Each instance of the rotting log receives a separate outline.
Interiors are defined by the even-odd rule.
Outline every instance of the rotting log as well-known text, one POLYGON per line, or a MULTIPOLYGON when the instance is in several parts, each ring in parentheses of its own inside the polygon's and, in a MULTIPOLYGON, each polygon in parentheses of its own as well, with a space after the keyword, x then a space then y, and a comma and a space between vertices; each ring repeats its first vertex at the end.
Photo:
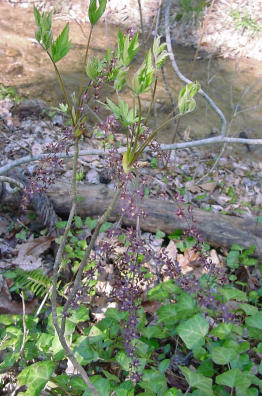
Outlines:
MULTIPOLYGON (((194 207, 192 214, 195 220, 195 224, 199 231, 203 236, 205 241, 216 247, 225 247, 229 249, 233 244, 237 244, 247 248, 254 244, 256 247, 256 256, 262 256, 262 223, 258 222, 256 218, 250 216, 243 218, 204 211, 194 207)), ((177 204, 171 201, 146 198, 141 203, 141 207, 147 212, 148 216, 144 219, 140 218, 140 224, 143 231, 155 232, 161 230, 168 234, 172 233, 176 229, 187 230, 191 224, 176 215, 178 208, 177 204)), ((82 198, 78 202, 77 214, 84 217, 95 217, 101 215, 106 209, 111 200, 114 191, 108 187, 108 185, 101 184, 99 185, 78 185, 78 196, 82 198)), ((63 183, 57 183, 48 190, 48 195, 53 203, 56 213, 61 216, 68 215, 71 206, 70 197, 70 185, 63 183)), ((121 205, 119 201, 109 221, 116 221, 121 213, 121 205)), ((135 220, 130 219, 128 216, 124 216, 122 224, 135 226, 135 220)), ((187 208, 180 204, 186 213, 187 208)))

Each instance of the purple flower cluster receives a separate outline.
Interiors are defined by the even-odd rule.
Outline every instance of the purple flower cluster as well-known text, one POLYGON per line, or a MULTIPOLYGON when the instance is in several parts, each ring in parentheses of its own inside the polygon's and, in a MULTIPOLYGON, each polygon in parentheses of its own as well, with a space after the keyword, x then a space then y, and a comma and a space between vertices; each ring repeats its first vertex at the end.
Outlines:
POLYGON ((104 256, 104 262, 109 257, 114 258, 114 264, 117 269, 117 274, 114 283, 114 290, 113 294, 118 303, 120 310, 128 312, 128 316, 124 328, 124 339, 123 343, 126 351, 127 356, 131 359, 131 364, 130 371, 132 380, 137 381, 141 379, 139 372, 138 374, 139 362, 136 352, 136 345, 135 340, 139 337, 139 333, 137 329, 138 320, 137 319, 137 312, 142 295, 144 293, 145 281, 142 266, 152 255, 151 249, 147 247, 146 241, 131 227, 122 236, 123 230, 115 226, 106 232, 109 238, 118 237, 118 241, 113 245, 105 241, 101 241, 99 245, 100 251, 104 256))

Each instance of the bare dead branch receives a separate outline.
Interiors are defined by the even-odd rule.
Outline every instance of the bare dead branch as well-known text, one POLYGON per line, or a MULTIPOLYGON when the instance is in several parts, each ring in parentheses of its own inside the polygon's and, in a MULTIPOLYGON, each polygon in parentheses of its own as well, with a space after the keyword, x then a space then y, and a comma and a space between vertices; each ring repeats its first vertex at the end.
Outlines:
MULTIPOLYGON (((175 59, 175 56, 172 47, 170 33, 169 16, 170 4, 170 0, 166 0, 165 17, 165 25, 166 41, 170 59, 173 68, 180 80, 186 83, 187 84, 191 83, 192 81, 184 76, 179 69, 175 59)), ((200 95, 201 94, 208 103, 213 110, 217 113, 221 120, 222 125, 221 128, 221 135, 225 137, 226 131, 226 125, 227 125, 225 117, 223 113, 218 107, 212 99, 201 89, 198 91, 200 95)))
POLYGON ((22 183, 17 180, 16 179, 5 176, 0 176, 0 183, 1 183, 5 182, 10 184, 11 186, 12 184, 16 186, 17 188, 14 189, 14 193, 15 192, 20 189, 24 189, 24 187, 23 183, 22 183))
MULTIPOLYGON (((160 150, 174 150, 209 145, 217 144, 230 143, 254 145, 262 145, 262 139, 249 139, 228 137, 224 137, 221 135, 210 138, 203 139, 187 142, 178 143, 172 144, 160 144, 160 150)), ((50 157, 50 154, 42 154, 35 156, 26 156, 19 159, 11 162, 7 164, 0 168, 0 175, 4 175, 10 170, 20 165, 32 162, 37 161, 50 157)), ((88 150, 84 150, 79 152, 79 156, 95 155, 106 156, 109 154, 109 150, 105 149, 90 149, 88 150)), ((59 158, 69 158, 74 156, 74 152, 69 152, 67 153, 61 153, 55 154, 59 158)), ((124 147, 119 149, 119 153, 124 153, 127 149, 124 147)), ((150 148, 146 148, 143 152, 149 152, 152 150, 150 148)))

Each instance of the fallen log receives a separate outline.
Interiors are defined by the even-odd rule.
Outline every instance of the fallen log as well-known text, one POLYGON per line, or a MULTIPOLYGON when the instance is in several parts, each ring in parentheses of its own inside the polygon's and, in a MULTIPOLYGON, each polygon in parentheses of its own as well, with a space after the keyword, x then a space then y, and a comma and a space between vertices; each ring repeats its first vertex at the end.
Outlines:
MULTIPOLYGON (((195 220, 195 224, 200 232, 203 236, 205 241, 215 247, 225 247, 229 249, 234 244, 240 245, 248 249, 252 244, 256 246, 255 254, 262 257, 262 223, 257 221, 257 219, 251 216, 243 218, 204 211, 194 207, 192 214, 195 220)), ((172 233, 176 229, 187 230, 191 224, 184 219, 175 215, 178 208, 175 202, 146 198, 141 202, 141 206, 149 215, 144 219, 140 219, 140 224, 143 231, 155 232, 161 230, 168 234, 172 233)), ((97 185, 78 185, 78 196, 82 198, 78 201, 77 214, 84 217, 95 217, 101 215, 106 209, 111 200, 114 191, 104 184, 97 185)), ((49 197, 53 203, 56 213, 61 216, 68 216, 71 206, 70 197, 70 185, 63 183, 56 183, 48 192, 49 197)), ((121 206, 119 201, 109 220, 114 221, 118 219, 121 212, 121 206)), ((135 226, 135 220, 124 215, 123 224, 135 226)), ((184 205, 179 204, 183 209, 187 210, 184 205)))

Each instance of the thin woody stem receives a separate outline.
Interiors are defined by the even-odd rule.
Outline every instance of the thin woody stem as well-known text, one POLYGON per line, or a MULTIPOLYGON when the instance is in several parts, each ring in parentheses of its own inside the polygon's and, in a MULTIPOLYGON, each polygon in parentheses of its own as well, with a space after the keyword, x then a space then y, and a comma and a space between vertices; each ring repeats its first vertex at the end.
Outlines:
POLYGON ((109 206, 102 216, 99 218, 98 223, 92 236, 91 240, 79 267, 74 283, 73 288, 63 310, 63 316, 61 324, 61 330, 64 335, 66 319, 66 314, 70 306, 73 301, 80 286, 82 276, 91 252, 94 247, 97 238, 101 227, 107 220, 114 208, 120 195, 121 189, 118 187, 115 193, 109 206))

